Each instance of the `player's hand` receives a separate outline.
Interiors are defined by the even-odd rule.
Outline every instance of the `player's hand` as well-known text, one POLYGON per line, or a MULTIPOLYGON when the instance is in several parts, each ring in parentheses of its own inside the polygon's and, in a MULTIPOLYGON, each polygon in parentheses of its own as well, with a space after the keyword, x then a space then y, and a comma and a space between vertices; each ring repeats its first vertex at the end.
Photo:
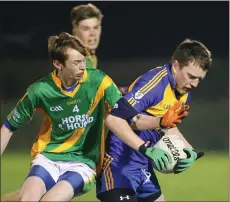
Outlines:
POLYGON ((156 149, 155 149, 151 147, 146 150, 146 154, 153 162, 153 166, 156 170, 160 171, 158 170, 168 169, 171 163, 172 163, 172 159, 169 153, 163 150, 158 148, 156 149))
POLYGON ((161 127, 166 128, 171 128, 176 127, 177 124, 181 123, 183 118, 187 116, 188 116, 189 112, 188 114, 189 106, 187 105, 182 104, 184 103, 178 102, 175 105, 171 106, 161 119, 160 123, 161 127))
POLYGON ((148 140, 147 142, 140 146, 139 151, 148 158, 152 160, 153 162, 153 167, 157 170, 168 169, 170 164, 172 163, 172 159, 169 153, 161 149, 157 148, 149 147, 150 143, 148 140))
POLYGON ((184 171, 193 165, 193 164, 197 158, 197 153, 193 150, 189 148, 184 148, 184 152, 187 154, 187 158, 185 159, 179 159, 176 166, 175 171, 174 173, 176 174, 180 173, 184 171))

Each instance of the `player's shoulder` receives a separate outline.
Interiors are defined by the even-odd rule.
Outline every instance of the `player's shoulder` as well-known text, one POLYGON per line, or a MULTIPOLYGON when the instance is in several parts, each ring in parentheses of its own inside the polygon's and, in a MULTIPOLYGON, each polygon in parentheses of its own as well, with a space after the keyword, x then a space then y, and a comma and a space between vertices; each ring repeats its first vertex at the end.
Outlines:
POLYGON ((147 77, 148 75, 151 80, 153 78, 151 77, 157 76, 157 75, 161 77, 165 77, 163 76, 168 74, 168 66, 166 65, 162 65, 164 66, 158 66, 152 69, 147 72, 146 73, 147 77))
POLYGON ((50 72, 49 74, 41 78, 34 82, 27 88, 27 92, 29 93, 38 94, 42 92, 46 89, 49 89, 49 87, 51 84, 52 79, 51 74, 50 72))
POLYGON ((86 70, 88 75, 88 78, 89 82, 100 83, 104 81, 104 82, 109 80, 110 81, 112 82, 112 79, 104 72, 98 69, 92 68, 88 68, 87 66, 86 70))
POLYGON ((160 66, 156 67, 145 73, 139 78, 146 83, 152 84, 150 85, 152 86, 158 86, 162 88, 166 87, 169 83, 169 78, 171 73, 168 65, 162 65, 164 66, 160 66))

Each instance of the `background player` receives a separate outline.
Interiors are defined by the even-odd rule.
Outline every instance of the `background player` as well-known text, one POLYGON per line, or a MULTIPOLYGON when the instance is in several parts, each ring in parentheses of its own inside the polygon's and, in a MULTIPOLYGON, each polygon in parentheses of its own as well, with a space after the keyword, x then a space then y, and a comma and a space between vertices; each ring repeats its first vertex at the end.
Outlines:
POLYGON ((93 68, 97 68, 97 61, 96 50, 99 44, 101 35, 101 24, 103 16, 102 12, 95 5, 89 4, 85 4, 87 5, 80 5, 73 8, 71 12, 72 36, 73 35, 74 35, 78 37, 83 41, 90 53, 90 54, 86 59, 86 66, 89 67, 93 68))
MULTIPOLYGON (((157 178, 153 170, 152 163, 145 157, 123 143, 115 134, 122 132, 119 130, 126 130, 121 128, 120 120, 130 118, 138 113, 149 114, 153 116, 160 117, 164 115, 168 107, 179 101, 185 103, 189 102, 190 92, 193 88, 197 87, 199 83, 205 76, 212 62, 210 51, 201 43, 197 41, 188 39, 184 41, 178 46, 173 55, 169 64, 151 70, 140 77, 130 86, 129 91, 123 98, 118 101, 118 107, 113 109, 107 119, 107 125, 112 130, 107 138, 107 151, 104 162, 105 162, 102 174, 98 179, 97 188, 98 198, 103 202, 116 202, 124 200, 130 201, 151 202, 156 200, 160 201, 164 200, 157 178), (125 113, 124 110, 129 112, 129 114, 125 113)), ((167 130, 167 132, 179 136, 185 142, 186 146, 187 159, 178 161, 175 173, 182 172, 190 167, 194 162, 197 156, 196 152, 192 148, 190 144, 185 140, 177 128, 167 130)), ((146 142, 150 140, 153 146, 161 137, 159 130, 136 131, 142 139, 146 142)), ((160 149, 155 151, 155 165, 159 170, 167 166, 168 161, 166 152, 160 149)), ((147 146, 139 144, 139 151, 146 152, 147 146)), ((138 147, 138 143, 136 143, 136 148, 138 147)))
MULTIPOLYGON (((71 12, 72 36, 73 35, 74 35, 80 38, 85 44, 90 53, 90 55, 86 57, 86 65, 87 67, 96 68, 98 67, 98 60, 96 54, 96 50, 99 44, 101 35, 101 29, 102 29, 101 25, 103 17, 104 17, 100 9, 95 6, 96 5, 90 4, 85 4, 74 7, 71 12)), ((126 93, 128 89, 126 86, 120 86, 119 89, 122 94, 126 93)))
MULTIPOLYGON (((92 188, 95 182, 96 166, 100 158, 100 154, 103 154, 104 131, 104 118, 107 113, 107 107, 105 107, 105 102, 111 109, 120 97, 120 93, 113 81, 105 74, 98 70, 90 68, 85 68, 85 57, 87 54, 87 50, 82 42, 78 38, 62 32, 59 36, 51 36, 49 39, 48 48, 50 56, 56 69, 52 73, 31 85, 24 96, 20 99, 17 105, 8 117, 1 129, 1 154, 3 153, 14 131, 24 124, 28 119, 31 120, 35 109, 38 109, 45 118, 37 139, 32 148, 32 153, 33 159, 30 171, 26 179, 20 194, 19 201, 55 201, 57 200, 68 201, 72 199, 74 195, 87 192, 92 188)), ((133 131, 127 138, 120 134, 121 138, 125 139, 126 143, 133 147, 131 139, 135 138, 139 139, 133 131)), ((145 117, 144 121, 149 121, 149 125, 156 125, 151 116, 145 116, 141 115, 137 120, 138 121, 145 117)), ((151 152, 148 156, 153 159, 151 152)), ((159 128, 159 117, 157 123, 159 128)), ((169 117, 165 117, 167 122, 169 117)), ((165 123, 162 118, 161 123, 165 123)), ((173 121, 178 120, 178 117, 173 121)))

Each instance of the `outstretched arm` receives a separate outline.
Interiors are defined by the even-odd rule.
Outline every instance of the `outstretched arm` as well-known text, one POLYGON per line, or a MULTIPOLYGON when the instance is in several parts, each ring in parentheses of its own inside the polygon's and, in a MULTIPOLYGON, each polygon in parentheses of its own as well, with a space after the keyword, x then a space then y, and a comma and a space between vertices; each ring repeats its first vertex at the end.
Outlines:
POLYGON ((1 155, 2 155, 9 141, 12 136, 13 132, 20 127, 28 120, 32 119, 32 118, 36 104, 37 99, 34 93, 37 91, 32 91, 32 93, 29 89, 25 94, 18 102, 16 106, 8 116, 4 124, 1 128, 1 155))
POLYGON ((1 141, 1 156, 2 154, 3 153, 5 149, 8 144, 9 141, 12 136, 13 132, 6 127, 4 123, 3 126, 1 128, 1 137, 0 135, 1 141))

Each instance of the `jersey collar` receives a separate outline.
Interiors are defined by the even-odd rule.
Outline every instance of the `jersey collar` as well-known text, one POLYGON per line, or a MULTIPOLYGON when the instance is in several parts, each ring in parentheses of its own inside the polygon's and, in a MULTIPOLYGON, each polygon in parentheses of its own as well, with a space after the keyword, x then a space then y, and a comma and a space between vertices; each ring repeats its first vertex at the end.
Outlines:
MULTIPOLYGON (((59 77, 57 77, 57 72, 55 69, 51 74, 52 79, 55 84, 60 90, 62 93, 68 96, 73 97, 76 93, 78 90, 80 86, 81 85, 77 85, 75 89, 71 92, 64 91, 62 88, 62 83, 59 77)), ((83 78, 77 83, 80 84, 81 84, 88 80, 88 74, 86 69, 85 68, 83 78)))

